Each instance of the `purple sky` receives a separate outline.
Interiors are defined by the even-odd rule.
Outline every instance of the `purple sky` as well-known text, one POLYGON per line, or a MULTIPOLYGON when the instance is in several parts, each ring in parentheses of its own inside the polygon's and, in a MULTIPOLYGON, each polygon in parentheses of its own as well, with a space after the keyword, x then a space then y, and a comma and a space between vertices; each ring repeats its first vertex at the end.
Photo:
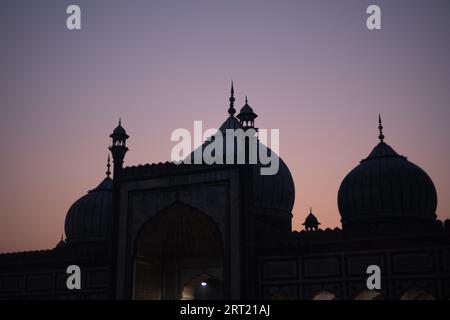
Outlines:
POLYGON ((175 128, 193 129, 193 120, 204 120, 204 127, 218 127, 226 119, 230 81, 234 80, 238 107, 242 107, 245 93, 257 115, 256 125, 261 128, 280 128, 280 154, 291 169, 296 187, 294 226, 298 230, 311 206, 324 227, 340 226, 336 192, 344 176, 366 156, 377 142, 378 113, 382 113, 387 143, 425 170, 433 180, 438 191, 438 218, 450 218, 450 131, 448 122, 450 118, 450 1, 299 1, 264 0, 222 1, 31 1, 5 0, 0 6, 0 106, 1 110, 0 131, 2 137, 0 195, 0 252, 54 247, 63 231, 65 214, 72 203, 96 185, 104 176, 110 134, 120 115, 131 138, 125 165, 166 161, 174 144, 169 137, 175 128), (82 31, 68 31, 65 26, 66 6, 77 3, 82 9, 82 31), (382 10, 382 31, 369 31, 366 27, 366 9, 369 4, 379 4, 382 10))

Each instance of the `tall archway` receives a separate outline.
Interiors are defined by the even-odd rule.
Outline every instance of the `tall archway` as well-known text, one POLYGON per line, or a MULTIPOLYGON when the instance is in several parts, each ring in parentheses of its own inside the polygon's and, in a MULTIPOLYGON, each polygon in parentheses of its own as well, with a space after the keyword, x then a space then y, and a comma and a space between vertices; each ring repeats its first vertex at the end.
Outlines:
POLYGON ((223 272, 223 244, 220 230, 211 218, 200 211, 178 201, 157 214, 144 224, 139 232, 135 243, 134 266, 134 299, 183 299, 183 289, 189 280, 200 274, 214 274, 218 280, 222 282, 223 272))

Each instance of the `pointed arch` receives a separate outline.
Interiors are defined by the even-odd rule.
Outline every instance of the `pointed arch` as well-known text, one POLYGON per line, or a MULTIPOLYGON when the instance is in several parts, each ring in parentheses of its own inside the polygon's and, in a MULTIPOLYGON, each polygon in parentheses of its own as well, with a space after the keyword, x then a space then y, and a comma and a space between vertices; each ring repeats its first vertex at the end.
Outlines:
MULTIPOLYGON (((135 239, 134 256, 134 295, 136 299, 176 299, 183 298, 184 279, 189 279, 202 272, 207 273, 207 270, 222 270, 223 264, 223 244, 221 231, 211 217, 197 209, 177 200, 173 204, 162 210, 142 225, 135 239)), ((194 292, 184 292, 186 297, 193 297, 194 292)))

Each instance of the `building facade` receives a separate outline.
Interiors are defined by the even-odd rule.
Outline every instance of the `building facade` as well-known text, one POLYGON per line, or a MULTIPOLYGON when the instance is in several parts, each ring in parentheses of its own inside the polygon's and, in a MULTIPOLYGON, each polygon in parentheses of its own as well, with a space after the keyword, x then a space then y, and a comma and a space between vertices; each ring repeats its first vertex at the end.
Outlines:
MULTIPOLYGON (((73 204, 66 215, 65 228, 66 237, 52 250, 0 254, 0 298, 5 299, 450 299, 450 220, 442 222, 436 219, 437 195, 433 182, 424 171, 385 143, 382 124, 379 118, 379 141, 367 158, 363 160, 344 178, 338 193, 338 204, 343 228, 321 230, 318 219, 311 210, 304 223, 305 231, 292 231, 292 212, 295 196, 295 186, 287 165, 279 158, 279 171, 273 175, 260 175, 263 165, 259 158, 252 164, 177 164, 170 162, 124 167, 128 135, 120 122, 111 135, 112 143, 110 149, 113 161, 113 178, 111 178, 109 159, 106 176, 99 185, 73 204), (81 270, 81 290, 69 290, 66 285, 68 265, 79 265, 81 270), (367 289, 367 267, 377 265, 381 272, 381 288, 367 289)), ((234 92, 232 87, 227 117, 216 134, 224 135, 229 130, 254 130, 256 114, 247 101, 236 116, 234 92)), ((253 141, 258 149, 265 148, 256 137, 248 137, 242 142, 246 156, 253 141)), ((202 150, 208 147, 209 142, 204 143, 202 150)))

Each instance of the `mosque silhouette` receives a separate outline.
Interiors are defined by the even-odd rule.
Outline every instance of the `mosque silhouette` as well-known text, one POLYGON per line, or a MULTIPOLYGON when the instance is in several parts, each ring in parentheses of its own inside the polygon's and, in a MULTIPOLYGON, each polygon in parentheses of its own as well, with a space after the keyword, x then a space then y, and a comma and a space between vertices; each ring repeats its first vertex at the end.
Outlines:
MULTIPOLYGON (((280 158, 278 174, 261 176, 259 159, 256 164, 175 164, 171 162, 124 167, 129 136, 120 122, 111 135, 112 143, 109 148, 113 162, 113 177, 108 157, 106 177, 83 197, 74 202, 66 214, 65 237, 51 250, 8 253, 0 254, 0 299, 297 299, 450 299, 450 220, 440 221, 436 218, 437 196, 435 186, 425 171, 395 151, 386 143, 380 116, 378 143, 369 154, 343 179, 337 196, 342 228, 321 230, 318 217, 310 210, 303 224, 305 231, 292 231, 292 213, 296 189, 288 167, 280 158), (81 270, 81 290, 68 290, 66 267, 77 264, 81 270), (381 274, 381 289, 367 289, 367 268, 372 265, 380 266, 381 274)), ((234 92, 232 87, 227 116, 217 133, 223 133, 228 129, 255 129, 256 114, 247 101, 236 116, 234 92)))

